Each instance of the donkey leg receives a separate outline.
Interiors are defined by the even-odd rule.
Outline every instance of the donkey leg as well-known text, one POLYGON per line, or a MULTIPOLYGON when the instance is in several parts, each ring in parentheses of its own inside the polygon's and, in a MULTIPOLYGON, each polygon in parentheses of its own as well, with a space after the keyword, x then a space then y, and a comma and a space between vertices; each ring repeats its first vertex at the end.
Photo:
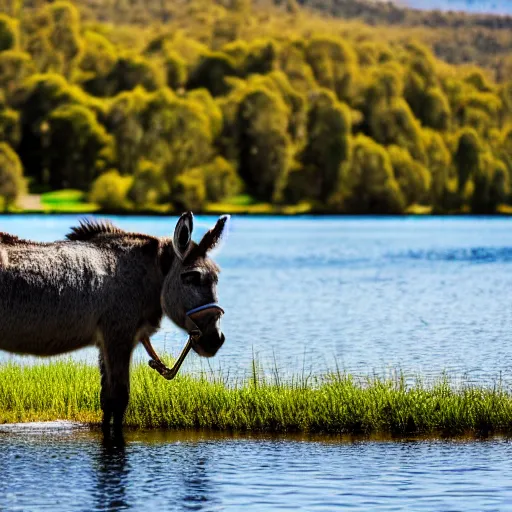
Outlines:
POLYGON ((130 381, 130 364, 133 347, 133 341, 124 344, 118 343, 105 347, 108 364, 109 389, 108 404, 108 409, 113 417, 114 434, 121 434, 124 415, 129 401, 130 381))
POLYGON ((109 381, 108 376, 103 349, 100 349, 99 358, 99 368, 100 372, 101 380, 100 403, 103 414, 102 425, 102 429, 104 434, 108 434, 110 430, 110 424, 112 417, 112 411, 110 397, 109 381))

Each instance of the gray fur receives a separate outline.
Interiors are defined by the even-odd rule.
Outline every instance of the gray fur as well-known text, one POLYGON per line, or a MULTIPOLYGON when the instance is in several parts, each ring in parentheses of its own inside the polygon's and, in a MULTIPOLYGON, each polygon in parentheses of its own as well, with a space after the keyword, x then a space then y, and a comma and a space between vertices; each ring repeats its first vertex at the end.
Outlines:
MULTIPOLYGON (((188 329, 186 311, 196 306, 216 300, 217 267, 205 256, 188 262, 187 266, 209 274, 199 287, 182 283, 183 255, 175 249, 172 237, 159 238, 141 234, 128 233, 107 222, 88 221, 73 229, 65 241, 42 243, 22 240, 12 235, 0 233, 0 349, 14 353, 50 356, 94 345, 100 349, 100 369, 102 373, 102 387, 101 400, 104 413, 104 427, 107 428, 113 415, 115 427, 120 428, 129 397, 129 366, 133 349, 144 336, 150 337, 159 327, 163 311, 181 328, 188 329)), ((192 214, 186 213, 178 223, 174 239, 178 236, 184 217, 190 219, 187 229, 191 226, 192 214)), ((189 241, 186 251, 195 247, 194 242, 189 241)), ((201 353, 200 347, 195 347, 197 352, 201 353)))

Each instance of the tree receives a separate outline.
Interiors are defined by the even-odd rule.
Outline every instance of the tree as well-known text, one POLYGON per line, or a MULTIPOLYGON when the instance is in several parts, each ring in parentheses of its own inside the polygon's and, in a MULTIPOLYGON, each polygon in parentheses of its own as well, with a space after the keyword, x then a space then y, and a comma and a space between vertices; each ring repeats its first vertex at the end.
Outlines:
POLYGON ((132 185, 133 178, 129 176, 120 176, 117 170, 112 169, 100 175, 93 183, 89 195, 89 200, 99 205, 105 211, 114 211, 125 210, 128 206, 127 195, 132 185))
POLYGON ((165 59, 166 83, 171 89, 178 90, 183 88, 187 81, 187 65, 184 59, 181 58, 176 52, 171 50, 167 52, 165 59))
POLYGON ((14 148, 18 145, 20 138, 20 130, 19 113, 16 111, 7 107, 1 96, 1 91, 0 93, 0 142, 5 142, 14 148))
POLYGON ((53 111, 62 105, 80 105, 88 108, 97 115, 103 112, 104 104, 100 101, 89 96, 75 86, 70 85, 62 76, 55 74, 35 74, 25 81, 13 106, 20 111, 21 140, 18 150, 27 176, 34 177, 37 184, 48 184, 48 175, 49 169, 47 165, 48 155, 47 150, 49 143, 49 131, 48 118, 53 111))
POLYGON ((210 202, 218 202, 226 198, 236 195, 241 190, 241 181, 237 174, 235 169, 228 161, 221 157, 216 157, 213 161, 200 167, 187 171, 187 175, 200 179, 204 182, 205 190, 205 199, 210 202))
POLYGON ((498 205, 504 203, 509 193, 509 179, 507 170, 504 163, 494 158, 492 154, 488 152, 484 152, 480 157, 480 165, 474 172, 473 178, 474 188, 471 200, 471 211, 474 213, 495 213, 498 205))
POLYGON ((431 176, 427 169, 421 164, 413 160, 407 150, 394 145, 388 147, 388 151, 395 178, 399 186, 407 206, 414 204, 426 204, 431 183, 431 176))
POLYGON ((389 156, 386 149, 369 138, 359 134, 354 141, 351 164, 346 170, 343 181, 343 210, 353 213, 400 213, 404 211, 404 200, 398 184, 395 179, 389 156))
POLYGON ((169 188, 164 178, 162 170, 159 166, 154 163, 147 160, 141 160, 133 177, 133 182, 128 192, 128 197, 134 204, 137 209, 142 209, 159 204, 163 200, 169 197, 169 188))
POLYGON ((470 177, 475 174, 479 173, 479 169, 481 164, 480 157, 482 149, 478 135, 472 128, 465 128, 459 132, 457 139, 457 148, 454 157, 454 162, 457 170, 458 180, 458 194, 462 195, 470 177))
POLYGON ((206 200, 206 190, 204 181, 201 177, 187 172, 176 178, 171 189, 171 200, 173 204, 178 211, 189 210, 202 211, 206 200))
POLYGON ((433 206, 434 211, 444 210, 445 206, 446 192, 450 181, 455 177, 451 175, 450 171, 452 168, 451 155, 441 135, 432 130, 424 130, 423 133, 427 162, 427 167, 430 173, 431 178, 430 195, 429 203, 433 206))
POLYGON ((4 212, 8 210, 21 194, 25 193, 26 187, 21 163, 15 151, 6 143, 0 141, 0 196, 3 200, 4 212))
POLYGON ((197 66, 191 72, 187 84, 187 88, 191 89, 200 88, 206 88, 214 97, 224 95, 229 91, 230 87, 225 78, 228 76, 232 76, 237 74, 234 64, 229 56, 219 52, 211 52, 201 58, 197 66))
POLYGON ((77 8, 72 4, 66 1, 58 1, 51 4, 46 7, 50 22, 50 27, 49 38, 54 49, 61 59, 62 65, 62 71, 65 76, 69 77, 75 60, 79 55, 82 49, 82 41, 80 35, 80 16, 77 8))
POLYGON ((340 39, 324 36, 320 37, 315 37, 311 39, 306 49, 306 55, 307 61, 311 68, 317 81, 320 85, 333 91, 340 100, 350 103, 353 93, 352 87, 354 75, 357 71, 357 59, 354 51, 349 44, 340 39))
POLYGON ((18 43, 18 21, 4 14, 0 14, 0 52, 7 50, 15 49, 18 43))
POLYGON ((49 140, 45 151, 48 165, 51 170, 50 179, 50 185, 54 188, 77 188, 83 190, 87 189, 99 173, 105 170, 112 161, 113 139, 106 132, 104 127, 98 123, 93 112, 84 106, 78 105, 63 105, 52 112, 48 118, 49 140))
POLYGON ((244 66, 245 75, 258 74, 263 75, 269 73, 275 69, 277 62, 277 50, 275 42, 267 40, 258 40, 251 43, 247 50, 244 66))
POLYGON ((308 191, 304 190, 304 195, 325 203, 334 194, 339 190, 342 170, 342 164, 350 159, 351 147, 351 130, 350 111, 346 105, 338 103, 333 94, 328 91, 320 91, 311 100, 307 120, 307 140, 306 145, 300 157, 303 167, 303 171, 307 176, 305 180, 308 191))
POLYGON ((248 192, 260 199, 267 201, 280 201, 282 191, 286 183, 286 178, 290 163, 290 141, 287 133, 288 113, 286 106, 281 97, 265 88, 259 87, 248 91, 239 104, 236 119, 236 125, 239 156, 239 173, 246 185, 248 192))
POLYGON ((6 50, 0 53, 0 90, 4 91, 6 101, 11 102, 17 92, 20 88, 25 79, 34 73, 34 66, 29 54, 16 50, 6 50))
POLYGON ((377 106, 373 109, 369 120, 370 134, 378 143, 385 145, 389 145, 393 144, 407 149, 413 158, 423 163, 426 158, 424 144, 422 138, 421 127, 417 120, 414 116, 408 104, 401 98, 391 99, 389 106, 383 103, 377 106))
POLYGON ((112 74, 117 62, 117 53, 114 46, 102 35, 93 31, 89 30, 84 33, 84 50, 81 56, 80 63, 80 69, 83 74, 80 81, 86 91, 97 96, 111 96, 117 92, 116 84, 112 78, 112 74))
POLYGON ((144 156, 143 143, 144 132, 143 123, 143 113, 149 100, 149 94, 141 88, 138 88, 133 91, 120 93, 112 102, 106 117, 106 125, 109 132, 114 137, 118 171, 123 175, 133 175, 138 167, 140 159, 144 156))

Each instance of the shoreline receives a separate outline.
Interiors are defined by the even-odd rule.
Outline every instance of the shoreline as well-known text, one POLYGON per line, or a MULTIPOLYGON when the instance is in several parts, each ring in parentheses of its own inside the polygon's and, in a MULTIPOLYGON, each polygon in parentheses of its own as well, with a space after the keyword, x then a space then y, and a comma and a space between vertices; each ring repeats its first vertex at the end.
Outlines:
MULTIPOLYGON (((403 378, 383 379, 372 376, 358 378, 342 373, 332 373, 305 378, 298 375, 284 382, 276 378, 270 379, 253 370, 253 375, 229 384, 221 375, 204 373, 193 377, 184 373, 171 382, 165 380, 143 363, 132 366, 131 397, 125 423, 128 431, 162 430, 171 431, 211 431, 230 434, 241 434, 328 436, 384 437, 389 439, 418 437, 451 438, 484 438, 496 435, 512 435, 512 394, 499 384, 492 386, 462 384, 457 386, 444 377, 425 385, 419 377, 414 384, 407 384, 403 378)), ((29 367, 13 363, 0 363, 0 424, 7 424, 62 420, 97 426, 101 419, 99 395, 100 381, 98 369, 89 364, 66 360, 29 367)))

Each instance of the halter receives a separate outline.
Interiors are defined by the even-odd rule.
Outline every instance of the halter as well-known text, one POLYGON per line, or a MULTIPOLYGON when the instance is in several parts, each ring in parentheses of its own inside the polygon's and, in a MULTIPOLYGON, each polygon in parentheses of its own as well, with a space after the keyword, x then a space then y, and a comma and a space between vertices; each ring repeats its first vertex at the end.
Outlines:
POLYGON ((193 345, 201 336, 201 332, 191 317, 193 315, 209 309, 218 309, 223 315, 224 311, 223 309, 218 303, 209 303, 204 305, 194 308, 186 312, 186 315, 197 329, 190 330, 187 343, 179 357, 172 368, 167 368, 157 355, 150 343, 149 337, 144 338, 142 342, 148 353, 152 359, 149 362, 149 366, 159 372, 162 376, 168 380, 170 380, 174 378, 178 372, 180 367, 193 345))
POLYGON ((209 309, 218 309, 223 315, 224 311, 223 308, 217 303, 209 303, 192 309, 186 312, 186 315, 190 317, 192 315, 201 311, 203 311, 209 309))

